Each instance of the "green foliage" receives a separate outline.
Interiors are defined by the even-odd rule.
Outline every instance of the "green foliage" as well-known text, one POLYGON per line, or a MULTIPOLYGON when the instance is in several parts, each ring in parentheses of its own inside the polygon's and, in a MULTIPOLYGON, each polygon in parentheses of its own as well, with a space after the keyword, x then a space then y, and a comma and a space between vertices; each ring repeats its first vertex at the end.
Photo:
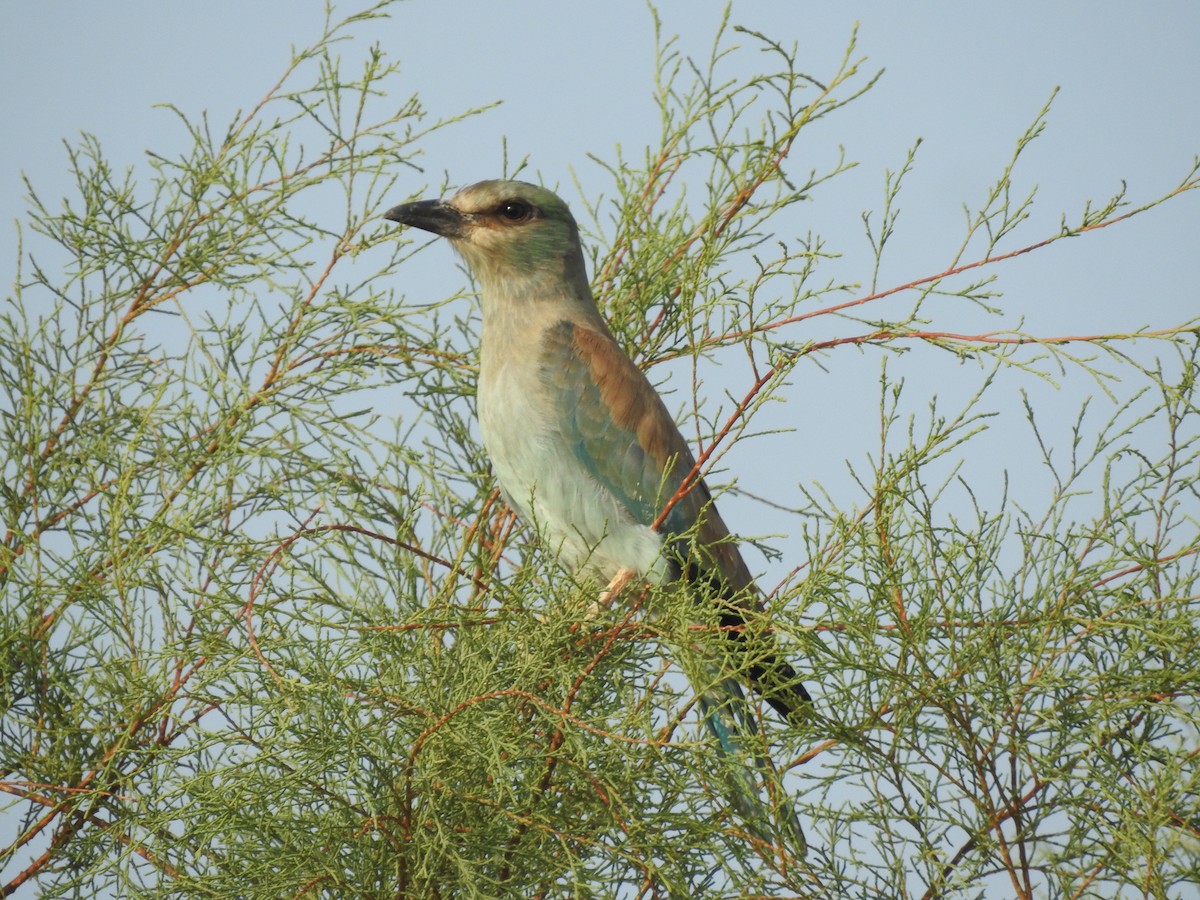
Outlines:
POLYGON ((852 42, 841 68, 821 82, 797 71, 794 52, 763 35, 724 29, 702 65, 660 40, 661 138, 640 163, 596 158, 613 177, 611 199, 574 203, 597 251, 595 283, 618 332, 654 375, 693 389, 675 395, 708 470, 786 398, 798 364, 851 347, 879 348, 880 444, 850 497, 813 494, 793 518, 803 563, 772 592, 767 622, 791 648, 817 698, 809 723, 764 722, 763 745, 783 771, 813 848, 803 861, 752 840, 727 804, 673 650, 718 639, 669 593, 597 607, 594 585, 570 581, 512 520, 471 436, 475 323, 401 294, 415 244, 378 223, 430 132, 459 125, 470 112, 432 121, 416 97, 396 103, 393 65, 371 48, 351 75, 330 49, 354 28, 366 31, 382 7, 330 26, 260 102, 219 129, 175 110, 191 149, 119 174, 90 137, 69 148, 76 193, 56 207, 30 189, 29 244, 0 325, 0 775, 12 837, 0 851, 4 888, 55 896, 796 896, 1177 895, 1200 879, 1196 685, 1200 683, 1196 325, 1131 336, 948 335, 926 327, 944 297, 987 305, 993 291, 975 270, 1117 223, 1198 186, 1195 168, 1165 197, 1134 207, 1120 194, 1049 237, 1015 244, 1034 198, 1013 188, 1013 169, 1049 114, 1040 113, 941 272, 895 288, 876 284, 912 155, 888 178, 881 216, 864 218, 875 261, 868 292, 824 274, 831 253, 819 235, 779 241, 772 224, 794 204, 835 186, 848 161, 800 176, 789 170, 797 135, 870 88, 852 42), (971 485, 960 467, 989 430, 998 383, 1041 386, 1054 374, 1098 386, 1064 437, 1029 395, 1025 410, 1050 489, 1038 509, 971 485), (942 350, 979 388, 959 409, 916 411, 893 357, 924 345, 942 350), (722 74, 728 55, 762 49, 774 70, 746 83, 722 74), (913 300, 906 316, 867 320, 870 304, 899 292, 913 300), (825 315, 836 336, 796 346, 792 326, 825 315), (727 362, 739 388, 720 397, 696 373, 727 362))

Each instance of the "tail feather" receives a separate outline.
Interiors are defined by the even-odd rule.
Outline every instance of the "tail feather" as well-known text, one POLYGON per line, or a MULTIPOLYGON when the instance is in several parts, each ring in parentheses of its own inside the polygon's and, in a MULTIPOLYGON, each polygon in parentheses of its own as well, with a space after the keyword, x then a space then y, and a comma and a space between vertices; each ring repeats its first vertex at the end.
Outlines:
MULTIPOLYGON (((694 602, 710 604, 706 613, 719 628, 724 639, 712 648, 713 656, 694 648, 680 659, 697 694, 706 726, 715 738, 721 756, 720 767, 732 803, 755 838, 771 844, 777 840, 799 857, 805 855, 808 846, 799 819, 773 767, 763 754, 763 744, 755 740, 759 726, 733 673, 740 672, 752 688, 785 719, 797 724, 806 718, 812 701, 796 670, 784 659, 760 614, 762 601, 735 545, 727 541, 707 544, 699 550, 683 540, 674 542, 669 558, 673 577, 685 582, 694 602)), ((720 522, 713 509, 709 522, 720 522)))
POLYGON ((672 561, 673 577, 683 579, 687 583, 694 600, 711 604, 727 646, 731 661, 743 668, 752 688, 784 718, 795 723, 803 721, 811 704, 811 698, 799 675, 779 651, 770 632, 765 629, 761 614, 761 599, 752 583, 738 587, 718 568, 705 566, 695 559, 688 559, 685 554, 687 544, 675 546, 675 556, 672 561))
POLYGON ((781 842, 798 857, 807 852, 807 843, 796 811, 788 800, 775 770, 763 755, 754 737, 759 730, 738 681, 722 674, 720 667, 711 660, 700 658, 693 661, 697 671, 688 676, 699 693, 699 702, 706 726, 715 738, 721 758, 719 768, 728 789, 730 800, 753 836, 767 843, 781 842), (767 798, 775 798, 775 804, 764 799, 764 792, 767 798))

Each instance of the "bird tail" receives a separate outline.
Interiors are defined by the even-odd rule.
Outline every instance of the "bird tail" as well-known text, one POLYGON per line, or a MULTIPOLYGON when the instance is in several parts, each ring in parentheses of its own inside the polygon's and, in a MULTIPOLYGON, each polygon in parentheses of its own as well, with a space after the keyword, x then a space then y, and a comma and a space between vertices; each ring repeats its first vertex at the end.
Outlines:
POLYGON ((689 679, 699 694, 699 703, 706 726, 715 738, 721 758, 719 767, 733 805, 754 837, 772 845, 780 842, 796 856, 805 856, 807 844, 797 813, 785 793, 777 772, 757 745, 758 726, 739 683, 724 673, 714 660, 703 658, 692 658, 696 673, 689 673, 689 679))

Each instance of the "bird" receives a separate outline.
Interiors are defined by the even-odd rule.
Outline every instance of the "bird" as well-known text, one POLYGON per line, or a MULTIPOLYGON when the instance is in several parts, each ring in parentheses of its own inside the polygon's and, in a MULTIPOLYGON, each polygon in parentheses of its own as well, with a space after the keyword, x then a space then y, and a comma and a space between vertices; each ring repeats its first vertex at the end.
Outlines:
POLYGON ((520 180, 485 180, 462 189, 449 198, 407 202, 386 211, 385 219, 444 237, 465 262, 477 285, 482 315, 476 408, 483 444, 506 501, 566 567, 608 582, 610 593, 635 578, 657 586, 681 582, 697 603, 705 602, 726 638, 720 658, 700 656, 682 667, 697 692, 701 716, 726 759, 732 803, 754 837, 767 842, 778 835, 799 855, 808 847, 792 804, 764 804, 758 780, 777 798, 783 792, 751 740, 758 727, 736 675, 740 674, 782 716, 797 723, 805 718, 812 700, 793 667, 782 657, 758 614, 764 601, 697 468, 694 455, 658 392, 618 342, 600 311, 589 284, 578 226, 566 203, 551 190, 520 180))

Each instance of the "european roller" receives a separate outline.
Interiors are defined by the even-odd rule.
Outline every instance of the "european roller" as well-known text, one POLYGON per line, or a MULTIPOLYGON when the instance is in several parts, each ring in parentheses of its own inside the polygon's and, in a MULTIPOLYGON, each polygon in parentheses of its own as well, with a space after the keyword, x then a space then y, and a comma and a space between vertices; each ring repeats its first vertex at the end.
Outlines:
POLYGON ((506 500, 570 569, 586 571, 607 582, 613 594, 633 577, 655 584, 682 582, 695 601, 714 604, 711 617, 727 637, 724 654, 681 663, 699 696, 702 714, 725 756, 733 802, 752 834, 765 841, 779 834, 795 852, 804 852, 804 838, 791 804, 779 803, 780 785, 747 738, 757 726, 734 675, 744 677, 782 716, 799 719, 810 699, 793 668, 778 655, 758 615, 762 602, 750 573, 695 468, 695 458, 656 390, 617 342, 600 313, 589 286, 577 225, 565 202, 549 190, 519 181, 489 180, 464 188, 450 199, 406 203, 387 211, 385 218, 446 237, 471 269, 481 297, 482 323, 477 409, 483 442, 506 500))

